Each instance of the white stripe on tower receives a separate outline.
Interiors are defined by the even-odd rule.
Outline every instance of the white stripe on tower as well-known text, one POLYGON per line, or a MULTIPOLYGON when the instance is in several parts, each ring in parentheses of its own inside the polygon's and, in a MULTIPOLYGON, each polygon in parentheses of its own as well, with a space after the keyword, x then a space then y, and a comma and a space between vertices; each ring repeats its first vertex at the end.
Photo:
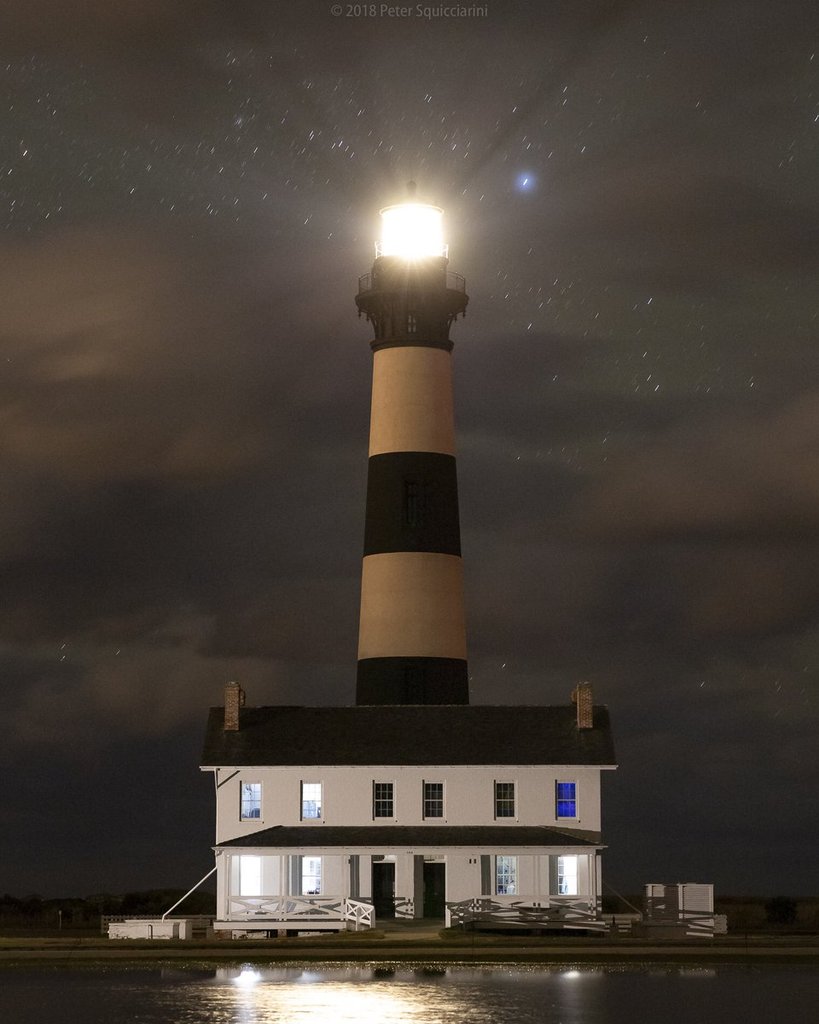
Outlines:
POLYGON ((369 451, 370 456, 391 452, 412 451, 455 455, 455 440, 453 406, 451 352, 441 348, 395 346, 374 351, 369 451))
POLYGON ((459 556, 422 551, 418 552, 387 552, 365 556, 362 567, 362 595, 358 658, 363 659, 397 657, 404 658, 421 657, 466 660, 466 648, 462 560, 459 556))

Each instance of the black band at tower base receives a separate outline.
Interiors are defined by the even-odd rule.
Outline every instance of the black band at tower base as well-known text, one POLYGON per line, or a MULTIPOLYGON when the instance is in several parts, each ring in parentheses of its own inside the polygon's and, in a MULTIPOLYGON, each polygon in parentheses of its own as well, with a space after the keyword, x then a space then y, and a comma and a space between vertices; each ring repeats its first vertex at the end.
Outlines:
POLYGON ((358 661, 356 705, 465 705, 469 703, 467 660, 429 657, 385 657, 362 659, 358 661))

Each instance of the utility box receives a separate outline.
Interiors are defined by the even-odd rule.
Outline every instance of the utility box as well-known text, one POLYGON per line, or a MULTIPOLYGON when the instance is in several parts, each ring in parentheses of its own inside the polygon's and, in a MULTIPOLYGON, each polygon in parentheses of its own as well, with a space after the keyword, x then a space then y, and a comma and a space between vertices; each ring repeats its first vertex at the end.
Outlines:
POLYGON ((185 919, 160 919, 133 918, 109 923, 108 928, 108 939, 147 939, 160 940, 175 939, 186 940, 192 938, 192 921, 185 919))

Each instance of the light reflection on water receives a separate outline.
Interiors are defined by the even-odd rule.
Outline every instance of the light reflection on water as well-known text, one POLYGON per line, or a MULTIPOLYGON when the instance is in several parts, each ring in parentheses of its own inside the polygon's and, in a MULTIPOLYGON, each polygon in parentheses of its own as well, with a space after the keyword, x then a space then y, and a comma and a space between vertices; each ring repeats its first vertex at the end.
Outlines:
MULTIPOLYGON (((520 998, 539 976, 542 981, 544 974, 503 969, 476 970, 433 968, 349 968, 332 971, 294 968, 263 969, 247 966, 216 970, 211 997, 213 1015, 208 1020, 209 1024, 256 1024, 263 1021, 279 1021, 297 1024, 347 1024, 445 1024, 467 1020, 476 1024, 492 1024, 513 1019, 517 1022, 543 1021, 542 1013, 532 1016, 520 998), (518 1013, 510 1019, 510 1009, 517 1005, 518 1013)), ((568 999, 557 1000, 566 1012, 575 1000, 569 992, 568 999)), ((575 971, 558 975, 569 982, 580 973, 575 971)), ((573 1015, 561 1019, 562 1024, 575 1024, 573 1015)))
POLYGON ((819 968, 679 968, 667 966, 545 967, 412 967, 405 964, 389 967, 263 967, 252 965, 219 968, 113 969, 19 969, 1 973, 3 1019, 19 1024, 240 1024, 460 1024, 701 1024, 770 1024, 770 1020, 785 1019, 791 1024, 816 1024, 815 1008, 819 1003, 819 968))

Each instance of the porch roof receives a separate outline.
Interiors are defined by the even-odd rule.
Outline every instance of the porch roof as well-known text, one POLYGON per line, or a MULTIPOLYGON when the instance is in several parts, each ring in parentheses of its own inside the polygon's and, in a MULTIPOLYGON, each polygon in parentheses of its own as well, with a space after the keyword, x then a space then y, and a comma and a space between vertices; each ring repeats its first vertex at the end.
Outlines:
POLYGON ((315 825, 311 826, 275 826, 219 843, 216 848, 267 848, 284 849, 297 848, 310 849, 335 847, 368 849, 394 847, 417 848, 463 847, 497 849, 517 847, 597 847, 601 845, 601 833, 584 830, 561 830, 544 826, 493 826, 401 825, 334 826, 315 825))
POLYGON ((201 765, 205 767, 231 766, 364 765, 615 765, 615 756, 607 706, 594 706, 592 729, 578 729, 574 706, 396 705, 371 705, 340 707, 310 707, 290 706, 242 707, 239 730, 225 731, 223 707, 210 708, 201 765))

